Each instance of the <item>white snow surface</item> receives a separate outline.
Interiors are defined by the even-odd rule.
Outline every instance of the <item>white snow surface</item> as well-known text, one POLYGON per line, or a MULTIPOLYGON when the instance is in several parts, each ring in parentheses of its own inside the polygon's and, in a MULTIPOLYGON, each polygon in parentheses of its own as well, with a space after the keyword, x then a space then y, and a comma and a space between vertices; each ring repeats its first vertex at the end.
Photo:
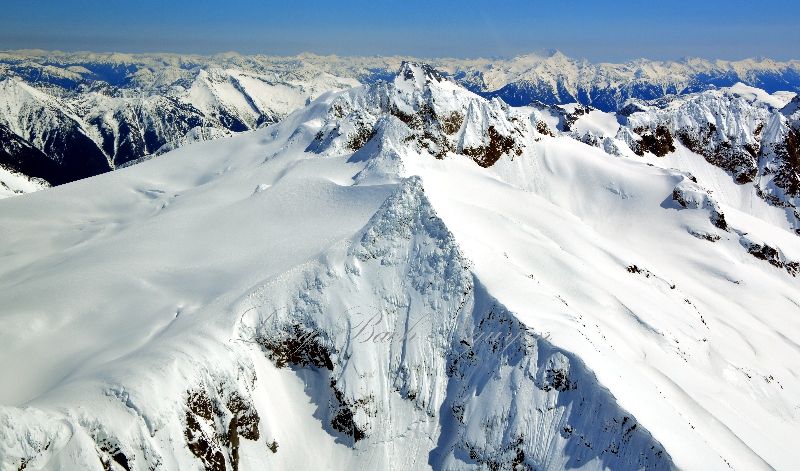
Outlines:
MULTIPOLYGON (((489 469, 493 460, 506 470, 519 457, 533 469, 748 469, 795 469, 800 427, 800 284, 790 271, 748 253, 755 246, 770 246, 782 264, 800 261, 800 241, 776 215, 759 216, 763 208, 735 198, 739 187, 729 178, 717 178, 712 195, 705 185, 716 169, 684 148, 669 159, 689 159, 700 183, 691 182, 683 171, 605 152, 567 137, 540 135, 526 112, 488 101, 412 66, 412 78, 324 95, 276 125, 226 139, 195 144, 132 167, 1 202, 0 241, 0 469, 123 469, 115 454, 121 451, 132 469, 211 469, 186 445, 192 416, 229 470, 233 465, 232 445, 225 445, 228 421, 258 411, 258 440, 238 439, 238 469, 489 469), (275 348, 293 329, 316 332, 331 366, 280 368, 275 348), (418 113, 424 103, 439 116, 461 113, 460 128, 433 144, 398 117, 418 113), (489 127, 520 145, 485 169, 462 152, 485 144, 489 127), (361 341, 353 327, 360 325, 379 332, 404 332, 418 324, 418 338, 361 341), (487 343, 461 344, 464 335, 502 331, 501 351, 487 343), (208 396, 215 412, 207 420, 190 408, 196 390, 208 396), (350 413, 348 425, 366 434, 361 440, 331 425, 343 410, 350 413), (367 143, 353 153, 352 140, 363 128, 373 130, 367 143), (711 222, 724 212, 726 230, 711 222), (239 396, 246 412, 234 410, 239 396)), ((614 136, 609 120, 590 113, 582 126, 614 136)))
POLYGON ((592 110, 587 114, 579 118, 573 127, 573 130, 577 131, 580 135, 584 135, 589 132, 601 137, 615 137, 620 127, 615 115, 611 113, 604 112, 597 110, 592 110))
POLYGON ((751 101, 756 102, 765 103, 777 109, 782 108, 788 104, 796 94, 791 92, 778 92, 770 94, 760 89, 739 82, 726 89, 730 92, 744 97, 751 101))
POLYGON ((50 185, 37 178, 32 178, 4 168, 0 166, 0 199, 41 190, 50 187, 50 185))

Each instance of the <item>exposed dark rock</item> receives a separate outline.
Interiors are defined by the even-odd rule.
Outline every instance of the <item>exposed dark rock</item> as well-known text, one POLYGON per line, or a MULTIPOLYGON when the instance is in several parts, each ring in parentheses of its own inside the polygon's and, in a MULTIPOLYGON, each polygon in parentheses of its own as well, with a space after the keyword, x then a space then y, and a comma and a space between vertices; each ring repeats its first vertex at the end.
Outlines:
POLYGON ((679 129, 676 133, 681 142, 690 150, 702 156, 711 164, 719 167, 731 173, 737 183, 742 184, 752 182, 756 177, 758 170, 756 157, 761 150, 754 144, 740 146, 735 138, 718 135, 716 127, 713 123, 709 123, 699 129, 684 127, 679 129))
MULTIPOLYGON (((691 209, 705 208, 710 210, 710 222, 716 227, 726 231, 730 231, 724 215, 721 211, 718 204, 710 197, 710 193, 700 193, 699 187, 687 189, 680 184, 673 189, 672 199, 684 208, 691 209)), ((686 178, 696 183, 694 177, 690 175, 686 178)))
POLYGON ((775 146, 775 152, 781 159, 780 167, 776 173, 774 180, 775 184, 786 192, 787 195, 794 196, 800 196, 800 130, 796 130, 790 128, 784 140, 781 144, 775 146))
POLYGON ((504 155, 509 154, 512 150, 517 155, 522 155, 522 149, 511 136, 504 136, 498 133, 494 126, 489 126, 487 132, 490 142, 486 145, 478 147, 465 148, 461 151, 471 158, 482 167, 487 168, 491 166, 504 155))
POLYGON ((277 453, 278 447, 278 442, 273 440, 267 447, 273 453, 277 453))
POLYGON ((554 135, 553 134, 550 130, 545 122, 541 121, 537 121, 536 125, 536 129, 540 134, 547 135, 552 137, 554 135))
POLYGON ((355 152, 360 149, 370 140, 377 134, 377 130, 366 126, 358 129, 353 133, 348 136, 347 148, 355 152))
POLYGON ((459 131, 464 120, 464 116, 457 112, 453 112, 448 116, 442 117, 440 123, 441 121, 441 128, 444 133, 448 135, 452 135, 459 131))
POLYGON ((800 262, 796 261, 787 260, 779 250, 766 244, 759 244, 751 241, 743 237, 740 241, 747 251, 756 258, 766 261, 777 268, 785 269, 791 276, 796 277, 800 268, 800 262))
MULTIPOLYGON (((363 439, 368 435, 360 428, 355 424, 353 410, 350 403, 344 397, 341 391, 337 387, 336 381, 331 380, 330 386, 334 394, 334 399, 331 403, 333 415, 331 422, 333 429, 353 438, 354 443, 363 439)), ((364 405, 363 402, 358 405, 364 405)))
MULTIPOLYGON (((332 357, 336 352, 329 349, 321 339, 322 335, 318 330, 297 324, 293 324, 278 335, 276 339, 269 339, 262 337, 257 340, 267 352, 269 358, 280 368, 291 365, 305 367, 312 365, 317 368, 327 370, 328 374, 334 369, 332 357)), ((353 439, 354 443, 366 438, 367 433, 358 426, 354 419, 354 408, 366 408, 370 401, 369 397, 355 402, 347 400, 334 379, 330 379, 330 386, 332 393, 329 404, 330 412, 330 424, 333 429, 353 439)))
POLYGON ((563 119, 561 123, 561 131, 566 132, 570 132, 575 122, 583 116, 588 114, 595 109, 589 106, 578 106, 571 112, 565 112, 563 115, 563 119))
POLYGON ((323 342, 319 331, 299 324, 295 324, 285 329, 279 337, 261 337, 256 340, 268 353, 268 357, 280 368, 286 367, 291 364, 304 367, 310 364, 318 368, 333 369, 331 355, 333 354, 323 342))
POLYGON ((260 418, 256 410, 250 402, 243 398, 238 392, 232 391, 227 402, 227 407, 233 416, 231 423, 235 420, 236 422, 235 432, 244 438, 256 442, 259 438, 259 431, 258 426, 260 418))
POLYGON ((104 439, 106 440, 96 440, 101 453, 99 457, 104 469, 111 471, 115 468, 111 463, 114 462, 126 471, 130 471, 130 466, 128 458, 122 451, 118 442, 115 440, 104 439))
POLYGON ((658 157, 662 157, 670 153, 675 151, 672 135, 667 127, 663 125, 658 125, 654 130, 639 128, 634 129, 634 132, 640 135, 641 139, 636 143, 638 144, 634 150, 636 154, 642 156, 646 152, 650 152, 658 157))
POLYGON ((698 231, 692 230, 687 231, 693 236, 697 238, 713 242, 720 240, 720 236, 716 234, 712 234, 705 232, 698 231))
POLYGON ((422 70, 424 82, 429 83, 433 81, 440 82, 447 80, 445 76, 429 65, 425 63, 420 63, 408 61, 403 61, 398 71, 397 76, 402 77, 407 80, 413 80, 415 77, 415 73, 414 68, 418 68, 422 70))
POLYGON ((219 441, 216 436, 210 437, 204 432, 197 415, 190 410, 186 415, 186 423, 185 436, 189 449, 195 456, 201 460, 206 471, 225 471, 225 459, 220 446, 219 441))
POLYGON ((184 433, 188 447, 197 458, 201 460, 207 471, 226 471, 226 458, 234 471, 238 470, 240 437, 257 442, 259 438, 258 424, 261 419, 249 399, 244 397, 236 391, 223 384, 221 385, 213 398, 203 389, 189 392, 187 397, 186 426, 184 433))
POLYGON ((729 231, 729 227, 725 218, 724 214, 717 209, 712 209, 710 217, 710 220, 714 226, 725 231, 729 231))
POLYGON ((641 268, 634 264, 627 267, 627 271, 630 273, 635 274, 639 274, 643 275, 648 278, 651 276, 651 271, 650 273, 648 269, 641 268))

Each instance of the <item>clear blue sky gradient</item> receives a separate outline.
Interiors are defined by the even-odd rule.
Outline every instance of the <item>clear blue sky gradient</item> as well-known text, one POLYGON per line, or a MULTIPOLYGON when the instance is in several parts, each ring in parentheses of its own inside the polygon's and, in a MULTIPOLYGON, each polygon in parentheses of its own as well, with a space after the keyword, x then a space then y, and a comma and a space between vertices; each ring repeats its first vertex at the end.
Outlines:
POLYGON ((214 53, 232 51, 248 54, 293 55, 305 51, 321 54, 358 55, 410 55, 420 57, 509 57, 545 48, 558 49, 569 56, 598 61, 624 61, 641 57, 663 60, 687 56, 728 59, 764 56, 779 60, 800 59, 800 3, 796 0, 688 0, 670 1, 636 0, 485 1, 387 0, 337 2, 320 0, 297 0, 289 3, 266 0, 217 1, 199 0, 154 1, 88 0, 0 0, 0 49, 40 48, 44 49, 137 52, 214 53))

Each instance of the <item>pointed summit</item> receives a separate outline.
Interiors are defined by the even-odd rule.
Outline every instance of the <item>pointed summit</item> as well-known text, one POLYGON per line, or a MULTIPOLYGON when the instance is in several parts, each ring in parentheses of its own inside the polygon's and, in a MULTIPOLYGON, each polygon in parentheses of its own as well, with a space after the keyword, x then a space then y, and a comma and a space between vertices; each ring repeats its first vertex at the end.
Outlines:
POLYGON ((788 117, 793 114, 800 110, 800 94, 798 94, 793 97, 791 101, 784 106, 781 110, 781 113, 788 117))
POLYGON ((409 61, 403 61, 397 73, 395 80, 396 85, 400 81, 410 82, 414 84, 415 88, 423 88, 425 85, 434 81, 438 83, 447 81, 447 78, 428 64, 409 61))

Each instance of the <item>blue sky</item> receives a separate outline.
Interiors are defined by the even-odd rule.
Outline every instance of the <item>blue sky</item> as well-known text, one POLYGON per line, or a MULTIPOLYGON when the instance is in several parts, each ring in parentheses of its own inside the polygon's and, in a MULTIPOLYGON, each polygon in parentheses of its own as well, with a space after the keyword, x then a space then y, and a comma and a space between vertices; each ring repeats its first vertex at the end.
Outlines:
POLYGON ((800 59, 800 35, 798 29, 800 2, 783 0, 639 1, 537 0, 496 2, 467 0, 459 2, 429 0, 336 2, 319 0, 299 0, 284 3, 267 0, 219 1, 197 0, 158 1, 148 0, 0 0, 0 49, 41 48, 46 49, 139 52, 217 53, 230 51, 286 55, 307 51, 322 54, 357 55, 411 55, 421 57, 477 57, 512 56, 546 48, 595 61, 622 61, 640 57, 655 59, 677 59, 685 56, 737 59, 761 55, 780 60, 800 59))

